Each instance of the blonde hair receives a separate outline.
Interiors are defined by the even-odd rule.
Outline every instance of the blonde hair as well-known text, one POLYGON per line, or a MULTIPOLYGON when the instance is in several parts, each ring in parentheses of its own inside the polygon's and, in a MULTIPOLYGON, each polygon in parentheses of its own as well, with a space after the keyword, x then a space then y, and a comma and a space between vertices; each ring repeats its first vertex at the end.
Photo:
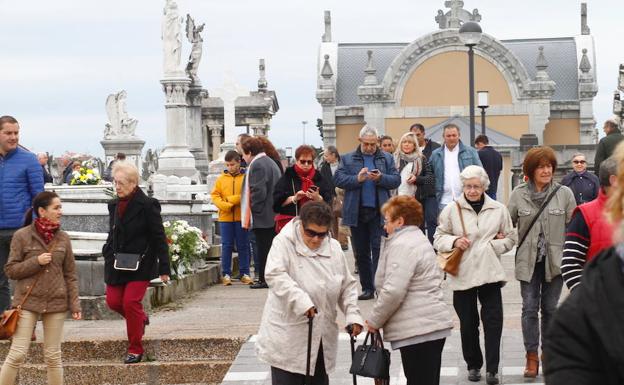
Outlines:
POLYGON ((113 177, 119 173, 123 174, 125 178, 128 182, 133 184, 138 185, 140 177, 139 172, 136 166, 130 162, 126 161, 116 161, 113 166, 111 174, 113 177))

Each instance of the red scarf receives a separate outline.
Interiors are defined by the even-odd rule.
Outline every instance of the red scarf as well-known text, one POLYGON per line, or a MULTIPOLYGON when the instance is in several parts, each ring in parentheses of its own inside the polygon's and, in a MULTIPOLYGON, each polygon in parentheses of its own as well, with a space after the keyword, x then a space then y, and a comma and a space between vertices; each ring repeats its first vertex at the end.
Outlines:
MULTIPOLYGON (((305 171, 299 167, 296 163, 294 166, 294 170, 301 181, 301 191, 307 192, 310 187, 314 185, 313 179, 316 172, 313 166, 307 171, 305 171)), ((311 200, 306 197, 302 197, 298 202, 299 206, 300 207, 308 201, 311 200)))
POLYGON ((124 215, 130 200, 133 198, 137 191, 138 187, 136 187, 129 195, 123 198, 119 198, 117 207, 118 213, 119 218, 122 219, 124 215))
POLYGON ((38 217, 34 219, 34 224, 37 232, 43 239, 46 244, 49 244, 54 237, 56 233, 60 227, 60 223, 52 221, 46 218, 42 217, 38 217))

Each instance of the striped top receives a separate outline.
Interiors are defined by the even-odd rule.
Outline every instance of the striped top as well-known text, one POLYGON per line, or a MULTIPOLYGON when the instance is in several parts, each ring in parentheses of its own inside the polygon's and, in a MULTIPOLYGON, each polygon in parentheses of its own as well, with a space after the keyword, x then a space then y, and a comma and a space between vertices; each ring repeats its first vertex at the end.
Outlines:
POLYGON ((567 227, 562 259, 561 272, 568 289, 573 290, 580 282, 584 266, 587 260, 587 253, 590 246, 590 232, 584 217, 580 211, 576 211, 567 227))

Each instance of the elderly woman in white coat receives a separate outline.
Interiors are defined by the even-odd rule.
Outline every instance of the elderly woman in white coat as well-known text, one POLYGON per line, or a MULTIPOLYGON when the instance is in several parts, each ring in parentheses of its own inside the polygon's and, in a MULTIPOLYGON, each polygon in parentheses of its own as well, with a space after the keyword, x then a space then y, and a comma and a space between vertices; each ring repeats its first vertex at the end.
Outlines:
POLYGON ((331 208, 325 202, 309 202, 300 209, 300 215, 288 223, 274 240, 268 256, 265 272, 265 276, 269 289, 256 344, 258 358, 271 365, 272 384, 301 384, 305 381, 308 332, 308 317, 313 317, 312 347, 310 364, 312 384, 324 385, 328 383, 327 373, 333 371, 335 365, 339 330, 337 324, 337 305, 345 315, 347 325, 352 325, 353 335, 360 334, 363 323, 357 303, 357 282, 351 274, 339 242, 328 236, 332 220, 331 208))
POLYGON ((387 201, 382 208, 388 237, 382 241, 381 254, 375 280, 378 290, 378 297, 369 318, 366 322, 369 332, 374 332, 383 327, 383 339, 390 342, 392 349, 400 349, 403 366, 408 385, 438 385, 440 378, 441 356, 446 337, 450 336, 453 325, 450 312, 444 300, 441 285, 443 274, 437 263, 433 248, 419 227, 423 220, 423 212, 422 207, 413 196, 396 196, 387 201))
POLYGON ((479 343, 479 314, 477 306, 477 298, 481 304, 481 319, 483 323, 485 342, 486 384, 498 384, 498 370, 500 355, 500 342, 503 324, 503 311, 501 288, 505 283, 506 275, 500 259, 501 255, 511 250, 516 241, 516 236, 508 210, 504 205, 490 198, 485 192, 489 186, 489 178, 484 169, 478 166, 468 166, 459 174, 463 187, 463 193, 455 203, 447 205, 441 213, 439 219, 440 223, 434 237, 434 247, 440 252, 450 251, 456 246, 464 251, 457 276, 448 275, 449 286, 453 291, 453 304, 459 319, 463 355, 467 365, 469 381, 481 380, 480 370, 483 365, 483 357, 479 343), (463 217, 466 233, 463 234, 459 208, 463 217))

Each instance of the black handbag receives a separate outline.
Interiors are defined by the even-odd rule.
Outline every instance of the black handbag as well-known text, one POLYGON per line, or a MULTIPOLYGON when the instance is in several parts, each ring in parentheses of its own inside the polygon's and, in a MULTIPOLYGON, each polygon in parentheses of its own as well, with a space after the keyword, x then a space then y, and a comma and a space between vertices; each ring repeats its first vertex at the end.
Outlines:
POLYGON ((116 252, 117 248, 116 236, 115 236, 117 224, 117 209, 115 209, 114 221, 113 228, 113 250, 114 262, 113 266, 115 270, 130 271, 138 271, 140 264, 144 257, 147 252, 147 247, 144 253, 140 254, 136 253, 130 253, 116 252))
POLYGON ((390 359, 390 354, 389 350, 385 349, 383 345, 383 341, 379 332, 371 335, 369 331, 365 338, 363 345, 358 346, 354 353, 350 373, 356 375, 378 379, 389 379, 390 359), (371 344, 367 345, 368 337, 371 336, 371 344))

